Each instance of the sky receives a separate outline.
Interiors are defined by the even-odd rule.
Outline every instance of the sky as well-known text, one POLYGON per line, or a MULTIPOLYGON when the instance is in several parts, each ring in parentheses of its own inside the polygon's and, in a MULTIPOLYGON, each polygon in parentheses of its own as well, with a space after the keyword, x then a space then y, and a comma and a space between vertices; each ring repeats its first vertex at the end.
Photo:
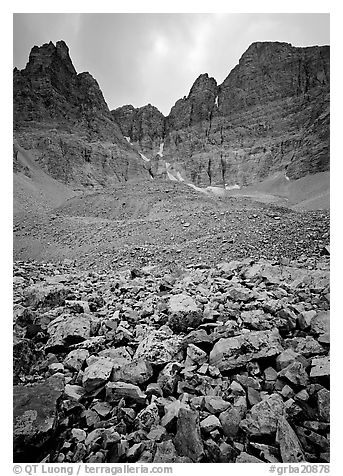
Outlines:
POLYGON ((184 13, 106 13, 19 13, 13 15, 13 40, 14 66, 22 70, 27 63, 30 50, 35 45, 39 46, 50 41, 64 40, 69 47, 70 55, 77 72, 89 71, 98 82, 110 109, 129 104, 138 107, 151 103, 166 115, 178 99, 187 95, 195 79, 201 74, 206 72, 220 83, 225 79, 249 45, 256 41, 279 41, 291 43, 295 46, 329 45, 329 14, 312 13, 300 14, 270 14, 184 13))

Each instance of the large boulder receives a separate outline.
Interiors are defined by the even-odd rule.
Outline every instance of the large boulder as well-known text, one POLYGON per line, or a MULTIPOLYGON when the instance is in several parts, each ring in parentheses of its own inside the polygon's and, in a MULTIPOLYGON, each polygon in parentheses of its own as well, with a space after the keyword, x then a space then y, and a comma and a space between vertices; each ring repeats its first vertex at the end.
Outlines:
POLYGON ((279 420, 283 414, 284 410, 284 403, 282 397, 278 394, 272 394, 272 395, 252 407, 245 420, 242 420, 240 426, 244 431, 251 435, 268 435, 275 436, 279 420))
POLYGON ((200 432, 199 417, 199 412, 186 408, 181 407, 178 413, 177 432, 174 440, 174 444, 179 455, 189 457, 194 462, 199 462, 204 454, 204 448, 200 432))
POLYGON ((179 351, 182 340, 182 338, 160 329, 161 330, 153 331, 148 334, 139 344, 134 356, 134 359, 144 358, 149 361, 153 365, 158 366, 162 366, 175 359, 179 351))
POLYGON ((49 335, 49 338, 45 350, 49 352, 56 352, 63 351, 71 345, 88 339, 91 335, 91 331, 94 320, 93 316, 86 314, 79 314, 75 315, 69 314, 62 314, 62 315, 53 320, 48 326, 47 330, 49 335))
POLYGON ((14 386, 13 391, 13 425, 14 447, 14 462, 33 462, 38 461, 46 444, 53 438, 56 429, 58 417, 57 405, 63 393, 64 387, 64 377, 60 374, 56 374, 43 383, 39 383, 28 386, 14 386))
POLYGON ((252 360, 276 356, 281 353, 283 349, 281 344, 280 335, 277 329, 270 330, 251 332, 237 336, 219 340, 214 346, 210 354, 209 360, 211 365, 217 366, 221 370, 229 370, 241 367, 245 365, 252 360))

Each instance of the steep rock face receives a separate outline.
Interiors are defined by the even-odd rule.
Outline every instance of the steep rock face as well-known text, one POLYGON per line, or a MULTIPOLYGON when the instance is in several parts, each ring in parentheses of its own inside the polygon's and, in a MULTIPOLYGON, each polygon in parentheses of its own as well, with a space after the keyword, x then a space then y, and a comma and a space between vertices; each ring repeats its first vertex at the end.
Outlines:
POLYGON ((282 172, 295 179, 313 173, 329 170, 329 46, 298 48, 286 43, 274 43, 266 42, 252 44, 222 84, 217 87, 214 80, 206 75, 201 75, 194 84, 187 98, 178 100, 166 120, 167 135, 164 145, 164 154, 169 163, 176 162, 187 178, 200 185, 245 185, 259 181, 276 172, 282 172))
POLYGON ((151 151, 155 148, 158 147, 164 135, 164 125, 165 119, 162 113, 155 107, 149 104, 140 108, 135 108, 130 105, 126 105, 111 112, 114 119, 119 125, 124 136, 129 138, 133 142, 137 142, 144 151, 151 151))
POLYGON ((207 73, 206 73, 199 76, 193 85, 187 98, 184 98, 177 101, 166 120, 168 133, 170 131, 181 129, 196 124, 201 121, 211 121, 214 112, 217 110, 216 101, 218 90, 217 84, 215 79, 209 77, 207 73))
POLYGON ((114 121, 97 82, 88 72, 77 74, 69 55, 68 47, 62 40, 55 45, 51 42, 40 47, 34 46, 30 54, 29 61, 24 70, 14 70, 14 135, 19 145, 32 152, 40 166, 56 179, 80 186, 101 186, 113 181, 122 181, 138 176, 146 176, 147 174, 137 154, 130 149, 121 132, 119 127, 114 121))

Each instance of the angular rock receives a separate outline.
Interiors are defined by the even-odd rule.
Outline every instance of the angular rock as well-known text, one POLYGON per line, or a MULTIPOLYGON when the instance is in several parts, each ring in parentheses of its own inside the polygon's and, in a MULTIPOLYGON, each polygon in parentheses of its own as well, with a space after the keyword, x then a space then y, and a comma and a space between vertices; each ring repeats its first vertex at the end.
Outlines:
POLYGON ((35 309, 40 308, 51 308, 61 306, 63 306, 67 297, 70 293, 69 289, 61 284, 53 285, 47 285, 40 283, 28 287, 25 293, 25 305, 35 309))
POLYGON ((275 328, 271 331, 261 331, 251 332, 234 337, 219 340, 213 348, 210 354, 210 364, 217 366, 221 370, 229 370, 241 367, 253 360, 275 356, 281 353, 283 349, 281 343, 279 332, 275 328))
POLYGON ((111 360, 107 358, 98 358, 96 361, 86 368, 83 376, 82 381, 83 386, 87 392, 91 392, 97 388, 105 384, 109 379, 111 375, 113 364, 111 360))
POLYGON ((146 431, 150 431, 153 426, 157 426, 159 423, 160 419, 159 415, 158 408, 155 403, 152 403, 139 412, 136 418, 136 423, 137 427, 146 431))
POLYGON ((128 399, 144 405, 146 399, 146 395, 142 392, 138 386, 129 383, 123 382, 108 382, 106 385, 106 400, 110 402, 114 402, 118 401, 122 398, 128 399))
POLYGON ((179 456, 176 451, 174 444, 171 440, 167 440, 156 444, 156 452, 152 463, 190 463, 193 461, 189 458, 184 456, 179 456))
POLYGON ((209 433, 214 430, 222 427, 219 419, 214 415, 210 415, 200 422, 200 427, 204 432, 209 433))
POLYGON ((324 357, 313 358, 311 364, 312 365, 310 373, 310 377, 314 378, 317 377, 329 377, 330 375, 330 356, 326 356, 324 357))
POLYGON ((235 462, 238 463, 265 463, 264 461, 259 459, 256 457, 245 452, 241 452, 239 456, 237 457, 235 462))
POLYGON ((198 412, 193 410, 181 407, 178 414, 177 427, 177 432, 174 440, 174 444, 178 454, 189 458, 194 462, 198 462, 204 454, 204 448, 200 433, 199 418, 198 412))
POLYGON ((134 359, 144 358, 149 361, 153 365, 160 366, 168 363, 175 359, 179 351, 182 340, 182 338, 178 336, 172 336, 162 330, 152 332, 141 341, 134 356, 134 359))
POLYGON ((137 385, 147 382, 153 375, 153 370, 150 362, 145 359, 136 359, 128 363, 121 366, 117 368, 114 368, 111 377, 111 381, 119 381, 131 383, 137 385))
POLYGON ((83 341, 89 338, 91 334, 91 325, 93 318, 89 315, 83 314, 73 315, 63 314, 51 322, 48 326, 49 339, 45 348, 47 352, 55 352, 62 351, 67 347, 73 344, 83 341))
POLYGON ((272 394, 272 395, 252 407, 245 420, 242 420, 240 426, 246 433, 253 435, 275 435, 278 422, 284 411, 284 404, 282 398, 279 394, 272 394))
POLYGON ((78 385, 74 385, 66 384, 65 389, 65 395, 70 398, 74 400, 78 401, 85 395, 86 391, 84 388, 78 385))
POLYGON ((85 349, 77 349, 72 351, 68 354, 64 360, 64 366, 69 369, 76 371, 82 370, 81 369, 84 363, 89 356, 89 351, 85 349))
POLYGON ((63 393, 64 387, 64 381, 63 376, 58 377, 53 376, 44 383, 35 384, 31 386, 14 386, 13 391, 13 426, 14 448, 14 461, 29 461, 34 462, 44 447, 53 437, 56 429, 58 413, 57 412, 57 405, 63 393))
POLYGON ((199 365, 200 365, 206 362, 208 358, 206 352, 205 352, 201 349, 193 344, 189 344, 187 348, 187 355, 186 364, 188 360, 191 366, 195 363, 199 365))
POLYGON ((329 334, 330 332, 330 311, 322 311, 317 314, 311 321, 310 328, 311 326, 311 331, 314 335, 329 334))
POLYGON ((299 386, 306 387, 309 382, 309 377, 302 363, 298 361, 294 361, 286 367, 279 372, 279 377, 283 377, 293 384, 299 386))
POLYGON ((284 416, 281 416, 278 423, 276 436, 276 440, 280 447, 280 452, 283 463, 297 463, 306 461, 304 453, 300 443, 296 434, 284 416))
POLYGON ((157 382, 159 385, 162 391, 165 396, 173 395, 176 390, 178 382, 180 379, 180 375, 181 365, 177 362, 170 362, 161 370, 158 376, 157 382))
POLYGON ((317 408, 318 406, 319 419, 324 422, 330 422, 330 391, 324 388, 320 390, 319 390, 317 394, 317 408))
POLYGON ((240 423, 242 419, 240 412, 233 406, 231 406, 219 415, 219 419, 223 430, 224 435, 231 438, 235 438, 239 430, 240 423))

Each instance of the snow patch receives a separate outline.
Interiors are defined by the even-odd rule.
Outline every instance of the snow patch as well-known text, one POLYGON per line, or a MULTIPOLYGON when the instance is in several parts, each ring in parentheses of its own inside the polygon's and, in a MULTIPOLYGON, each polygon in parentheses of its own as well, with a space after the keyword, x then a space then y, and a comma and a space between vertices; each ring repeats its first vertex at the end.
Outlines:
POLYGON ((218 108, 218 94, 215 99, 215 104, 218 108))
POLYGON ((241 188, 238 184, 230 185, 225 184, 225 189, 228 190, 240 189, 241 188))
POLYGON ((156 154, 159 155, 161 157, 163 157, 163 154, 164 142, 161 142, 160 145, 159 152, 156 154))
POLYGON ((285 173, 285 179, 288 181, 290 181, 290 179, 285 173))
POLYGON ((139 153, 142 159, 146 162, 150 162, 150 160, 140 152, 139 153))

